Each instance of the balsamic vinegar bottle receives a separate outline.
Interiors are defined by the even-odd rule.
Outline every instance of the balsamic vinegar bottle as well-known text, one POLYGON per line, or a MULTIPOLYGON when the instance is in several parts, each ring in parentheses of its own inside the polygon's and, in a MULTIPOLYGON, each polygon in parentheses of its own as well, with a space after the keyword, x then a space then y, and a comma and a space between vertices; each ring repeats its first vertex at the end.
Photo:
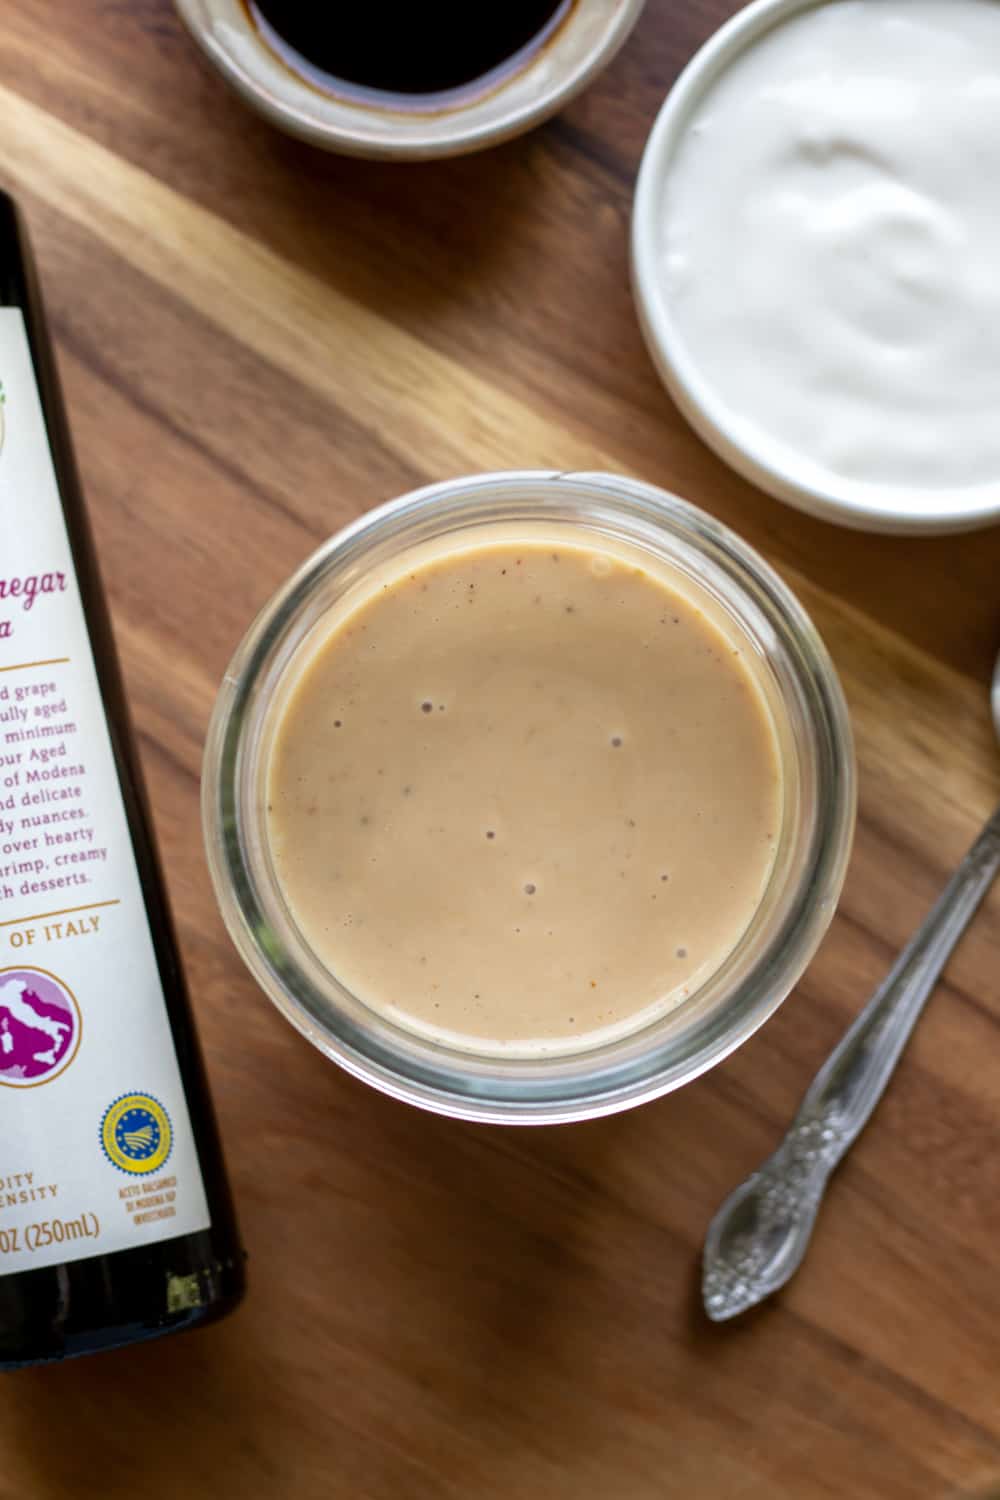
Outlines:
POLYGON ((0 923, 0 1369, 94 1351, 205 1323, 230 1311, 244 1292, 243 1262, 217 1135, 151 835, 115 654, 30 253, 16 208, 0 193, 0 923))

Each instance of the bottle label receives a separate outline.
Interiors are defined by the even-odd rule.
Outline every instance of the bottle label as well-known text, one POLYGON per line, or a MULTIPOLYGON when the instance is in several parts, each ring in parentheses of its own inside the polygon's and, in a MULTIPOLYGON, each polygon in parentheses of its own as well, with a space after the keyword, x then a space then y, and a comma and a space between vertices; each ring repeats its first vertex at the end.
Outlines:
POLYGON ((209 1227, 210 1216, 169 1023, 21 310, 0 307, 0 903, 0 1276, 149 1244, 209 1227))

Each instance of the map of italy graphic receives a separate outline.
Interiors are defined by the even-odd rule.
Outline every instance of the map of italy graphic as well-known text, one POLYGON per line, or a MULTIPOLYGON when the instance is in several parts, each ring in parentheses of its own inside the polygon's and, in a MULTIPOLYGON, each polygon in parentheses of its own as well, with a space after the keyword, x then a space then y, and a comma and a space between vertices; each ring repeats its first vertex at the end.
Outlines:
POLYGON ((0 978, 0 1072, 32 1077, 48 1071, 59 1063, 72 1041, 75 1028, 72 1012, 56 994, 45 1000, 35 991, 27 980, 19 977, 0 978))

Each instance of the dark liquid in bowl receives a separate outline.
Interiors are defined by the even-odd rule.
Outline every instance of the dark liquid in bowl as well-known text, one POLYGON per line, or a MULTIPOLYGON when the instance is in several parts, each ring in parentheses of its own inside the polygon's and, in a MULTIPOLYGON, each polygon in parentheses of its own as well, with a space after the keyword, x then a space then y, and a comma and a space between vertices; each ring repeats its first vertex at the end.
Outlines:
POLYGON ((575 0, 422 0, 253 0, 246 0, 250 16, 262 38, 294 73, 324 93, 398 108, 425 109, 448 107, 487 90, 524 65, 538 52, 564 19, 575 0))

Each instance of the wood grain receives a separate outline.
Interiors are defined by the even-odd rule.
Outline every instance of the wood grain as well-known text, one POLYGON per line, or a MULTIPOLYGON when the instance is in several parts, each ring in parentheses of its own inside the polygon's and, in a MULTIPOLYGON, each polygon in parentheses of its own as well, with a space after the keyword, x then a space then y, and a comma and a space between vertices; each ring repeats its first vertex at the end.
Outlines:
POLYGON ((827 1496, 896 1500, 978 1493, 1000 1474, 998 1113, 1000 1109, 1000 900, 995 893, 957 954, 872 1129, 837 1179, 807 1267, 779 1300, 736 1327, 709 1328, 697 1308, 698 1253, 705 1226, 723 1194, 773 1146, 809 1077, 922 914, 1000 792, 984 687, 1000 635, 1000 532, 924 543, 853 535, 794 514, 730 474, 692 435, 664 394, 641 347, 627 284, 627 225, 634 170, 660 99, 692 50, 733 7, 725 0, 652 0, 632 40, 607 73, 557 121, 484 157, 413 168, 330 159, 277 135, 245 111, 201 61, 163 0, 21 0, 0 10, 0 181, 23 200, 35 237, 170 882, 251 1258, 252 1295, 237 1318, 201 1335, 9 1379, 0 1393, 0 1497, 198 1497, 491 1500, 815 1500, 827 1496), (739 529, 774 562, 813 612, 841 671, 854 716, 861 767, 861 821, 841 910, 814 966, 777 1018, 725 1066, 679 1094, 612 1121, 524 1133, 450 1124, 395 1105, 338 1073, 286 1027, 244 974, 217 919, 201 851, 197 804, 200 751, 216 683, 251 614, 319 539, 364 509, 419 482, 483 468, 537 465, 630 471, 681 493, 739 529))

